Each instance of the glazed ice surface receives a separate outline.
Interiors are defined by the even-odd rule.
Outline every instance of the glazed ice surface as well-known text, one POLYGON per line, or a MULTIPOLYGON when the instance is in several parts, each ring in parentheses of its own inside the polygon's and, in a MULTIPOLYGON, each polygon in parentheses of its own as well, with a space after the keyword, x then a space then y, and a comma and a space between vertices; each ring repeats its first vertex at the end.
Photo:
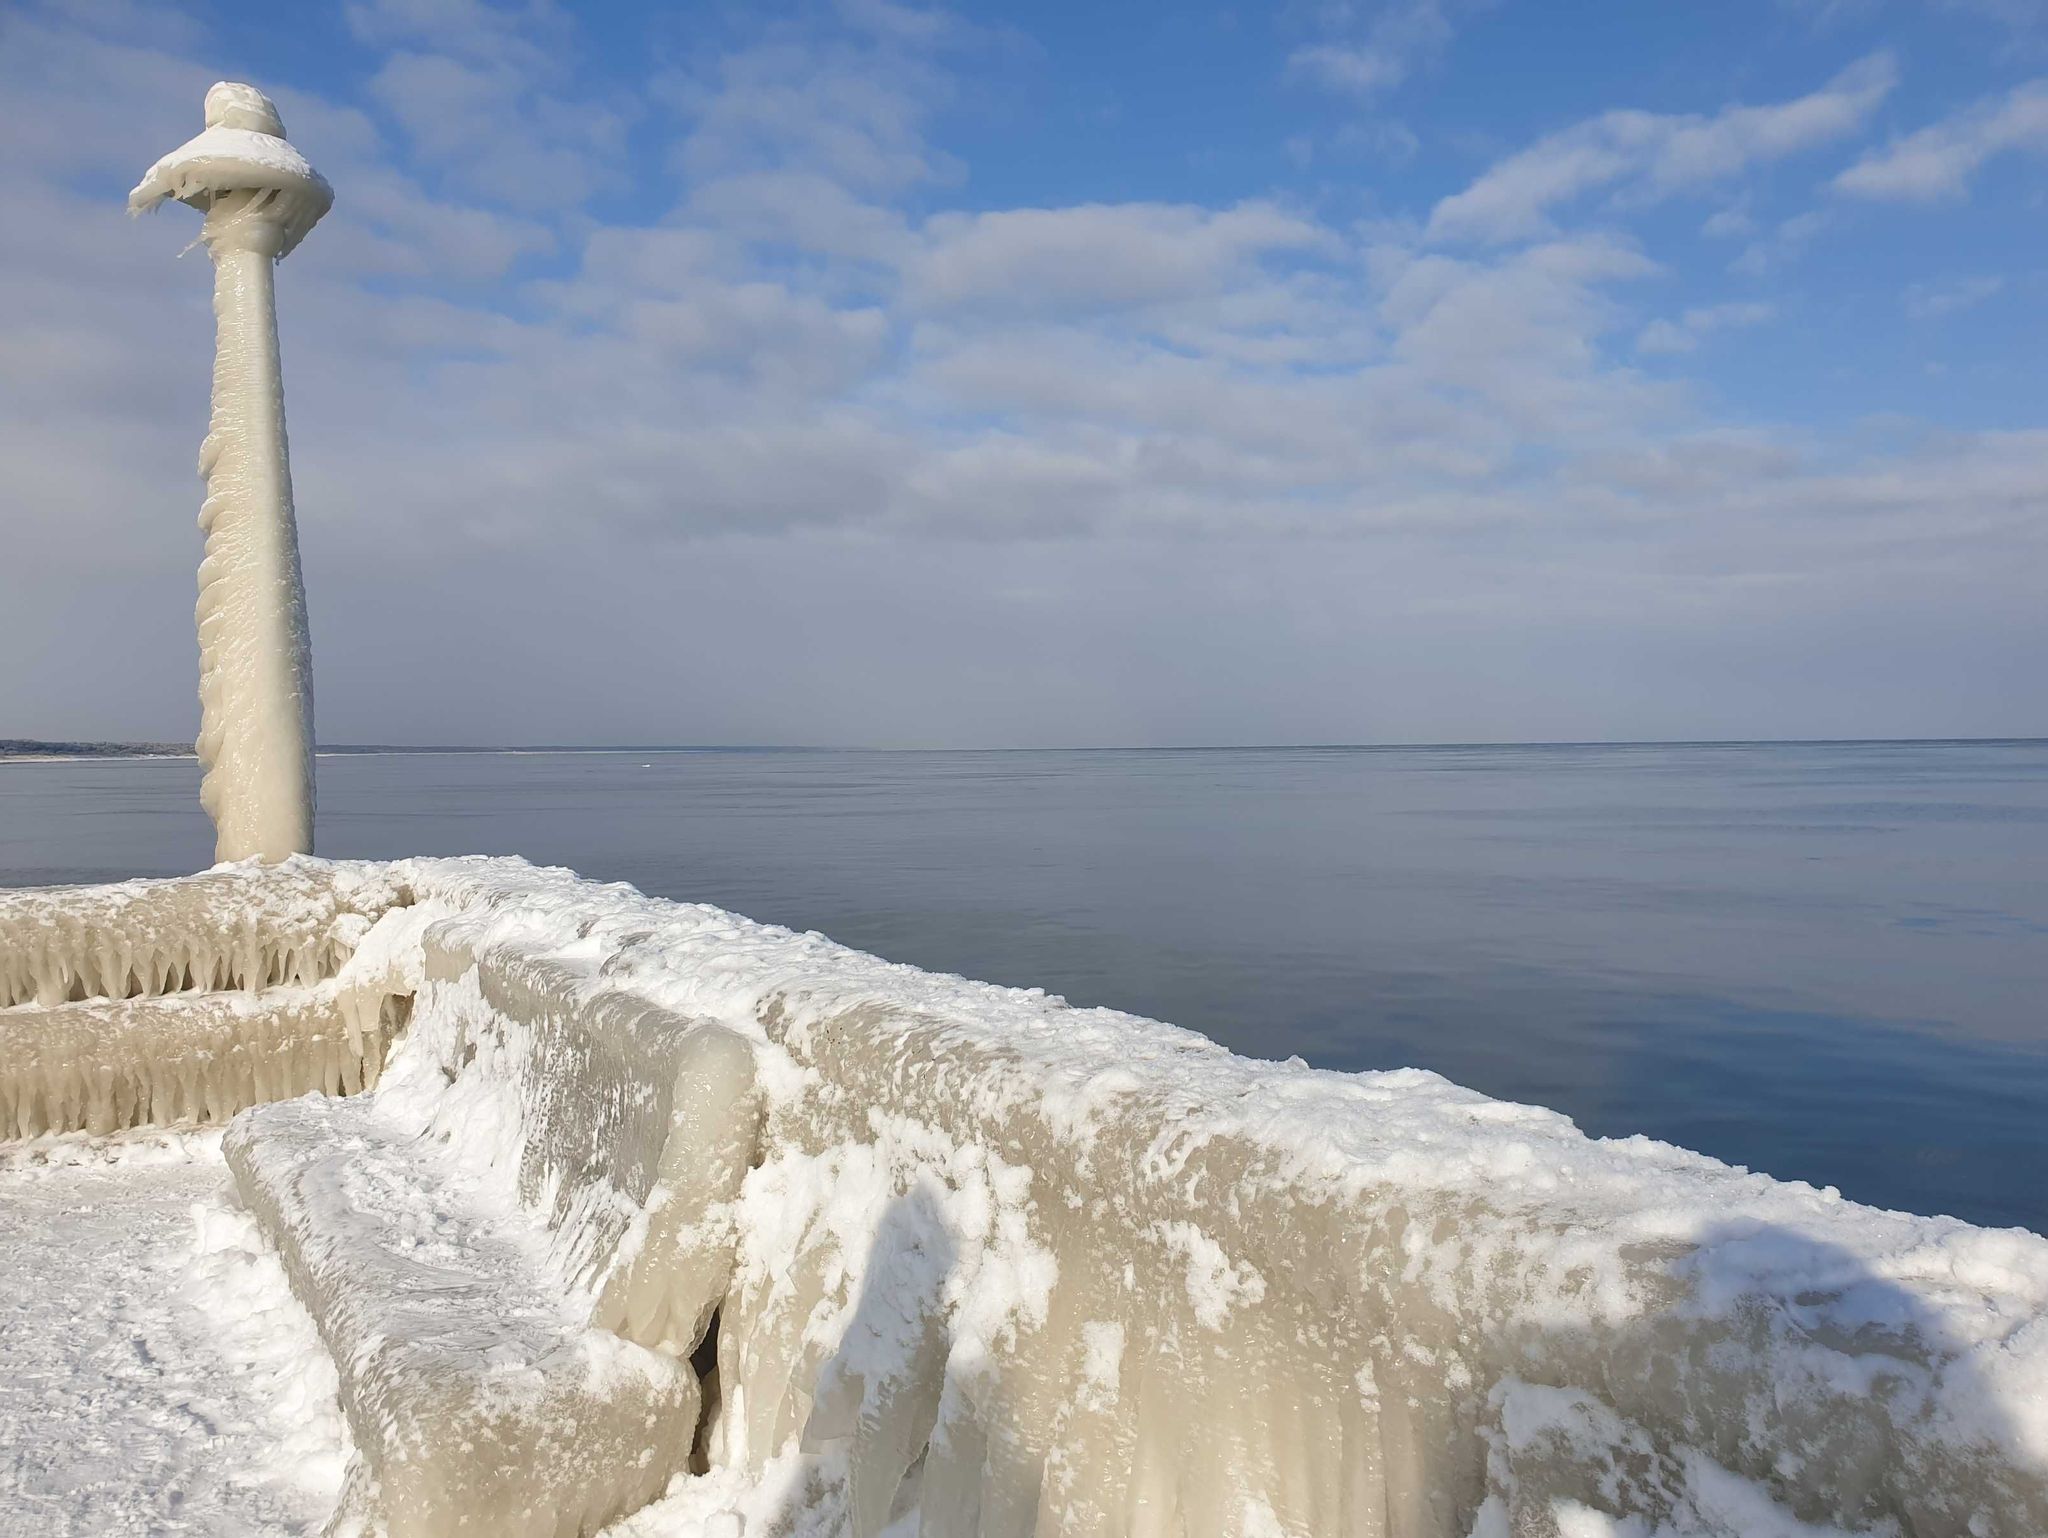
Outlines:
POLYGON ((200 645, 202 722, 196 749, 204 771, 201 799, 217 828, 217 857, 223 861, 311 851, 313 831, 313 708, 310 646, 292 495, 275 313, 274 268, 331 206, 332 190, 291 145, 269 98, 247 86, 222 81, 207 92, 205 131, 153 165, 128 200, 137 214, 175 198, 205 213, 201 236, 214 263, 217 340, 210 423, 199 461, 208 490, 199 517, 207 548, 200 570, 197 621, 200 645))

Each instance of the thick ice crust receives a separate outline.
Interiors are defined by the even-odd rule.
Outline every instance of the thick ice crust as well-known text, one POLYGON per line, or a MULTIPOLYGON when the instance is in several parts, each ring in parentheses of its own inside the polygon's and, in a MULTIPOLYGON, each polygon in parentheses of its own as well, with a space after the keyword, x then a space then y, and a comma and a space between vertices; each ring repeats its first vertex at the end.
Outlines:
POLYGON ((205 210, 211 201, 234 193, 255 194, 271 208, 282 227, 275 256, 287 255, 333 205, 333 190, 294 147, 279 136, 240 128, 212 126, 153 164, 127 197, 131 213, 147 212, 170 200, 192 203, 205 210))
POLYGON ((0 1139, 79 1131, 98 1135, 138 1126, 219 1122, 252 1105, 305 1093, 353 1094, 377 1080, 390 1041, 405 1019, 410 1000, 330 982, 308 986, 280 986, 253 993, 195 993, 0 1011, 0 1139))
POLYGON ((400 909, 411 897, 377 869, 295 862, 258 874, 255 867, 226 867, 181 880, 0 893, 0 1139, 85 1130, 97 1134, 150 1123, 221 1121, 251 1104, 316 1091, 345 1095, 375 1082, 391 1039, 407 1017, 411 990, 373 954, 352 965, 377 915, 400 909))
POLYGON ((735 1034, 593 986, 587 965, 471 952, 456 922, 418 928, 419 1023, 379 1094, 348 1102, 309 1099, 258 1108, 231 1127, 225 1148, 242 1198, 277 1240, 293 1283, 333 1350, 357 1451, 336 1530, 412 1538, 458 1533, 570 1538, 643 1504, 686 1465, 697 1434, 701 1394, 689 1362, 728 1286, 734 1248, 729 1208, 755 1152, 760 1120, 751 1046, 735 1034))
POLYGON ((224 1146, 240 1197, 277 1244, 292 1284, 334 1355, 355 1450, 344 1501, 331 1531, 406 1538, 475 1534, 506 1538, 576 1538, 655 1495, 687 1457, 698 1418, 700 1390, 688 1364, 587 1325, 587 1312, 546 1265, 545 1233, 502 1208, 452 1151, 382 1117, 371 1100, 309 1098, 256 1108, 231 1126, 224 1146))
POLYGON ((688 1356, 701 1340, 731 1276, 733 1241, 729 1207, 758 1149, 762 1111, 751 1044, 738 1034, 603 987, 589 964, 469 946, 461 918, 429 927, 424 945, 423 1027, 409 1074, 384 1099, 395 1112, 466 1137, 470 1153, 511 1178, 518 1201, 548 1227, 554 1269, 568 1287, 589 1294, 596 1322, 643 1343, 688 1356), (501 1129, 494 1145, 478 1140, 474 1129, 487 1120, 501 1129), (431 1058, 454 1087, 446 1088, 417 1066, 431 1058))
POLYGON ((886 964, 831 943, 505 861, 403 861, 383 878, 418 899, 366 936, 350 968, 416 1000, 413 1025, 372 1096, 262 1107, 230 1129, 238 1178, 335 1352, 361 1453, 347 1519, 403 1532, 459 1531, 471 1510, 513 1532, 573 1532, 646 1497, 689 1451, 694 1381, 682 1363, 717 1310, 718 1362, 696 1434, 717 1478, 670 1489, 685 1508, 726 1490, 750 1533, 993 1535, 1755 1538, 2034 1538, 2048 1531, 2048 1239, 1866 1208, 1647 1140, 1590 1141, 1555 1113, 1492 1101, 1415 1070, 1349 1076, 1244 1060, 1172 1027, 886 964))
MULTIPOLYGON (((313 849, 314 786, 311 652, 295 521, 275 320, 271 253, 214 242, 217 342, 210 421, 198 464, 207 486, 198 521, 206 539, 195 614, 200 648, 201 729, 194 746, 202 769, 201 801, 217 828, 216 858, 276 860, 313 849)), ((221 202, 207 218, 209 231, 238 207, 221 202)), ((245 218, 242 227, 260 232, 275 225, 245 218)))
POLYGON ((1418 1071, 1346 1076, 1241 1060, 1184 1031, 890 965, 823 941, 499 863, 420 862, 410 878, 507 951, 598 958, 604 985, 756 1033, 771 1104, 762 1165, 747 1177, 737 1210, 738 1269, 721 1316, 713 1461, 761 1471, 806 1462, 804 1510, 843 1509, 858 1535, 899 1517, 925 1533, 1513 1535, 1615 1530, 1677 1535, 1831 1532, 2030 1535, 2048 1531, 2048 1241, 1874 1210, 1645 1140, 1590 1141, 1555 1113, 1491 1101, 1418 1071))
POLYGON ((0 1009, 34 1003, 143 997, 184 991, 253 990, 280 984, 305 985, 333 977, 375 917, 412 899, 386 866, 294 860, 266 868, 247 861, 176 879, 131 881, 99 886, 0 890, 0 1009))
POLYGON ((332 189, 288 142, 273 102, 248 85, 220 81, 207 93, 205 131, 154 164, 128 198, 135 214, 176 198, 203 211, 202 236, 214 261, 217 338, 210 423, 199 461, 208 488, 198 521, 206 539, 196 615, 201 655, 201 730, 195 746, 203 771, 201 800, 216 825, 218 860, 277 859, 312 850, 314 793, 312 663, 290 478, 274 295, 274 263, 296 246, 332 204, 332 189))
MULTIPOLYGON (((253 211, 275 231, 259 244, 273 258, 287 254, 332 206, 332 188, 286 140, 284 126, 272 101, 251 85, 219 81, 206 93, 203 132, 153 164, 127 198, 130 214, 145 213, 170 200, 184 201, 208 213, 218 212, 225 201, 237 203, 233 222, 247 225, 246 215, 253 211)), ((213 246, 223 233, 222 220, 209 219, 206 237, 213 246)))
POLYGON ((1077 1138, 1071 1099, 1017 1091, 1030 1045, 976 1044, 948 1018, 859 1004, 809 1021, 769 1018, 769 1034, 833 1091, 782 1109, 742 1205, 740 1275, 721 1330, 722 1456, 754 1462, 788 1447, 843 1451, 854 1534, 877 1534, 899 1502, 917 1501, 923 1533, 1489 1535, 1548 1533, 1569 1503, 1682 1534, 1748 1534, 1761 1519, 1918 1534, 2048 1532, 2048 1490, 2039 1441, 2045 1246, 2027 1237, 1947 1231, 1757 1189, 1760 1182, 1645 1149, 1635 1194, 1558 1143, 1556 1119, 1468 1098, 1429 1078, 1357 1086, 1334 1108, 1308 1074, 1231 1087, 1196 1053, 1101 1062, 1103 1096, 1077 1138), (1322 1164, 1298 1135, 1335 1111, 1411 1151, 1394 1169, 1322 1164), (1703 1518, 1724 1486, 1740 1490, 1752 1517, 1703 1518))

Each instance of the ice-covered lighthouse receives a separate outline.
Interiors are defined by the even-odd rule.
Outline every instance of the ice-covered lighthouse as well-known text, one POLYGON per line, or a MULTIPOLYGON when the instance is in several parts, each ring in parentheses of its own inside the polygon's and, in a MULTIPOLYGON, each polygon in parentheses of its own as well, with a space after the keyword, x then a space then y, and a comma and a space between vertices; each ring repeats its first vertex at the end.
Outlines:
POLYGON ((203 770, 202 801, 216 827, 218 860, 275 859, 312 850, 314 794, 311 660, 291 486, 274 297, 274 265, 297 245, 333 204, 330 186, 288 142, 274 103, 251 86, 221 81, 206 93, 204 131, 154 164, 128 198, 136 214, 175 198, 204 212, 201 237, 214 263, 217 340, 210 424, 199 459, 207 490, 199 521, 206 538, 197 609, 202 721, 196 749, 203 770))

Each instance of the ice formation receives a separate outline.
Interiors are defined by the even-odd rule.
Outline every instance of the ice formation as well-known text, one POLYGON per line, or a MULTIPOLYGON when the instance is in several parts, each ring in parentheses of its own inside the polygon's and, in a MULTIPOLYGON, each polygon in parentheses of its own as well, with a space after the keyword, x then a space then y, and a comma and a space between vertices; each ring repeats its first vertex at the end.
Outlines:
POLYGON ((274 105, 253 87, 221 81, 205 96, 205 131, 154 164, 128 198, 131 212, 143 212, 174 198, 205 213, 201 236, 214 262, 217 339, 210 426, 199 459, 208 490, 199 517, 207 544, 199 580, 202 801, 217 827, 217 859, 270 858, 311 851, 313 827, 313 722, 311 658, 292 498, 274 300, 274 263, 294 248, 332 204, 331 188, 287 141, 274 105))
MULTIPOLYGON (((237 1118, 226 1139, 238 1187, 334 1353, 356 1458, 336 1533, 581 1533, 658 1496, 634 1531, 879 1535, 1372 1535, 1376 1538, 2034 1537, 2048 1530, 2048 1239, 1865 1208, 1643 1139, 1591 1141, 1555 1113, 1492 1101, 1417 1070, 1351 1076, 1246 1060, 1172 1027, 879 962, 828 942, 502 860, 238 869, 105 899, 173 906, 180 888, 351 892, 364 931, 345 965, 412 999, 410 1021, 372 1093, 266 1104, 237 1118)), ((93 893, 57 896, 76 932, 91 932, 93 893)))
POLYGON ((755 1147, 759 1113, 749 1043, 732 1032, 617 994, 586 1003, 580 972, 520 957, 477 957, 445 935, 428 946, 429 1009, 419 1014, 408 1053, 378 1094, 351 1100, 304 1099, 260 1108, 233 1124, 225 1148, 243 1198, 276 1238, 295 1288, 308 1303, 341 1369, 341 1399, 357 1448, 341 1521, 392 1538, 475 1532, 514 1538, 572 1538, 648 1502, 688 1463, 700 1417, 700 1383, 689 1362, 728 1286, 733 1252, 727 1215, 755 1147))
POLYGON ((376 916, 404 906, 409 894, 374 873, 294 859, 274 868, 225 867, 188 879, 0 894, 0 1138, 192 1121, 221 1121, 249 1105, 312 1091, 351 1093, 376 1080, 388 1042, 410 1008, 410 988, 388 976, 376 954, 355 955, 376 916))

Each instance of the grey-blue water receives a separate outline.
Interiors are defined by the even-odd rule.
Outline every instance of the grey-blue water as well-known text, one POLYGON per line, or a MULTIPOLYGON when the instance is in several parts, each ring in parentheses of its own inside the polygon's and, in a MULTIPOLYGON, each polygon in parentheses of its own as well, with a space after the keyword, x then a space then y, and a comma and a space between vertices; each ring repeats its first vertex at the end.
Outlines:
MULTIPOLYGON (((1495 1095, 1558 1107, 1596 1135, 1645 1133, 1878 1204, 2048 1230, 2048 743, 1962 743, 967 753, 751 752, 343 755, 320 760, 319 847, 333 856, 506 852, 806 929, 897 959, 1155 1015, 1204 1031, 1238 1051, 1345 1069, 1420 1064, 1495 1095)), ((193 870, 211 859, 191 760, 0 764, 0 884, 88 881, 193 870)))

